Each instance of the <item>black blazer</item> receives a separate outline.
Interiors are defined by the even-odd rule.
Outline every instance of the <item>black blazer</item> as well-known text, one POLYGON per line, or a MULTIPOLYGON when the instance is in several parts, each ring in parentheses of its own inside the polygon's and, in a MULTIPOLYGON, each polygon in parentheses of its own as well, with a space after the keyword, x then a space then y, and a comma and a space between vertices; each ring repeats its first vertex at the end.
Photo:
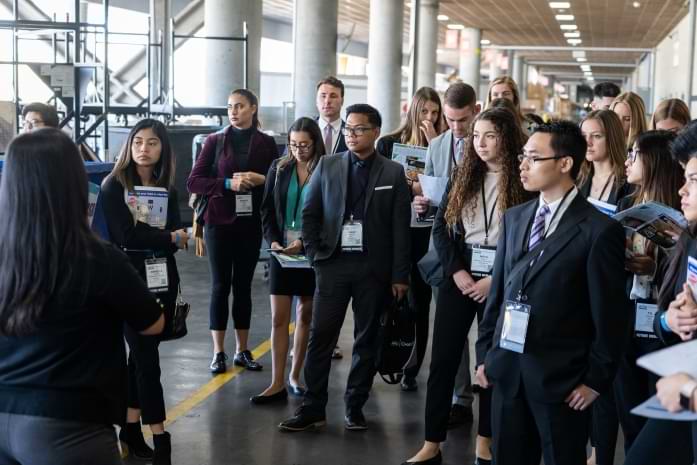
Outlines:
POLYGON ((377 141, 376 148, 377 152, 381 155, 388 159, 392 159, 393 147, 395 143, 399 143, 399 137, 395 135, 387 135, 382 137, 377 141))
MULTIPOLYGON (((613 180, 613 184, 608 198, 607 203, 614 205, 618 205, 623 199, 632 193, 633 189, 632 185, 623 180, 621 184, 618 184, 617 180, 613 180)), ((592 182, 592 178, 588 178, 582 185, 578 187, 580 194, 585 198, 589 198, 592 182)))
POLYGON ((436 213, 432 231, 433 244, 442 266, 445 277, 450 277, 455 273, 461 270, 471 271, 467 260, 469 256, 464 239, 465 231, 460 221, 454 230, 447 225, 445 218, 445 213, 447 209, 452 182, 449 181, 436 213))
MULTIPOLYGON (((287 196, 291 178, 296 162, 293 160, 285 166, 282 170, 278 171, 277 166, 280 159, 273 161, 266 178, 264 196, 261 209, 262 223, 263 227, 264 237, 268 243, 276 242, 283 244, 285 239, 283 234, 285 227, 285 220, 287 196)), ((302 209, 302 205, 298 208, 302 209)))
POLYGON ((525 256, 530 228, 538 207, 539 198, 510 209, 503 216, 494 268, 491 288, 486 304, 484 317, 479 327, 479 338, 476 345, 478 364, 485 363, 485 371, 492 383, 499 386, 507 397, 515 396, 522 382, 527 394, 539 402, 562 402, 575 387, 582 383, 602 394, 608 391, 614 378, 618 360, 627 342, 627 328, 630 323, 631 308, 625 292, 624 253, 624 233, 621 225, 594 208, 581 195, 577 195, 567 209, 554 233, 534 250, 544 251, 531 268, 526 264, 513 273, 517 263, 525 256), (516 300, 525 271, 527 271, 526 303, 531 309, 524 355, 499 348, 505 301, 516 300))
MULTIPOLYGON (((375 154, 367 187, 363 225, 368 260, 372 263, 377 276, 388 282, 408 284, 411 265, 410 256, 410 215, 409 190, 402 165, 375 154)), ((348 151, 336 155, 322 156, 308 184, 303 212, 302 236, 307 257, 314 263, 318 264, 332 257, 339 246, 345 211, 350 155, 348 151)))

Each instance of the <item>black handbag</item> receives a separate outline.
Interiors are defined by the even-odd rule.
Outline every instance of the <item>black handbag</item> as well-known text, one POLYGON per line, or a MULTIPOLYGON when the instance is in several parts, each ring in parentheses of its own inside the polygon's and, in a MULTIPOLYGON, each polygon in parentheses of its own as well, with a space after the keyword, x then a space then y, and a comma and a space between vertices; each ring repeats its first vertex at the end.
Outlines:
POLYGON ((187 335, 188 331, 187 327, 186 320, 190 311, 190 304, 184 301, 182 295, 180 285, 177 297, 171 317, 166 310, 165 315, 165 328, 162 334, 161 340, 166 341, 179 339, 187 335))
POLYGON ((380 336, 381 346, 376 361, 377 370, 383 380, 389 384, 396 384, 401 381, 404 369, 415 363, 415 321, 414 314, 409 307, 408 299, 404 298, 400 301, 393 301, 389 308, 382 315, 380 321, 380 336))
POLYGON ((438 287, 444 282, 444 274, 440 259, 435 249, 431 249, 421 258, 417 264, 418 269, 424 281, 432 287, 438 287))

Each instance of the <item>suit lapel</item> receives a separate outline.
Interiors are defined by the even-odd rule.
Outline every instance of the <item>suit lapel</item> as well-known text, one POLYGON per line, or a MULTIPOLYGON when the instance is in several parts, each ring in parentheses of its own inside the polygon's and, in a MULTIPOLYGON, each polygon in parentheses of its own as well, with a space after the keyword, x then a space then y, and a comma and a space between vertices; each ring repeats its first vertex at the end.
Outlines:
POLYGON ((446 159, 447 173, 451 173, 454 168, 453 163, 453 156, 454 152, 453 143, 453 135, 451 129, 444 138, 444 142, 446 145, 446 155, 447 153, 446 159))
POLYGON ((375 153, 372 168, 370 172, 367 186, 366 191, 364 210, 364 218, 367 213, 368 207, 372 198, 377 182, 381 173, 383 169, 383 160, 381 155, 375 153))
POLYGON ((531 224, 539 206, 539 197, 530 203, 521 216, 522 221, 517 222, 517 234, 516 238, 514 260, 516 261, 522 257, 527 249, 528 237, 528 226, 531 224))

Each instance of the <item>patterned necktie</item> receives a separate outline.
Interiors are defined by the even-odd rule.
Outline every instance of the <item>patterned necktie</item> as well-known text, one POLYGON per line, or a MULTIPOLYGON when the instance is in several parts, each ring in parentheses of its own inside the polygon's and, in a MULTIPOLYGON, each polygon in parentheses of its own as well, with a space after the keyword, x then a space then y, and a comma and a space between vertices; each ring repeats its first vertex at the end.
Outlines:
POLYGON ((546 217, 550 212, 549 206, 545 204, 539 209, 532 227, 528 246, 528 250, 532 250, 544 239, 545 221, 546 217))
POLYGON ((324 136, 325 154, 332 154, 332 148, 333 150, 332 141, 332 128, 331 124, 327 124, 324 129, 324 136))

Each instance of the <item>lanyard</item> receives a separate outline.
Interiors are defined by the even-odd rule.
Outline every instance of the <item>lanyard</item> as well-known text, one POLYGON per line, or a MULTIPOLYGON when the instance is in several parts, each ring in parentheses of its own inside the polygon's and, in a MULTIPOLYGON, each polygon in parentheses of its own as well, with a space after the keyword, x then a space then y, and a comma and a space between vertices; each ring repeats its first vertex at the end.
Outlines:
MULTIPOLYGON (((610 181, 614 181, 614 174, 610 176, 609 176, 605 183, 605 184, 597 200, 603 201, 603 197, 610 183, 610 181)), ((592 180, 591 182, 591 190, 592 188, 592 180)))
POLYGON ((298 209, 300 205, 300 200, 304 189, 310 177, 309 172, 304 182, 300 186, 297 166, 295 169, 295 174, 298 181, 298 188, 296 192, 295 202, 293 210, 293 216, 291 224, 291 228, 295 228, 295 224, 298 216, 298 209))
POLYGON ((484 245, 488 245, 489 229, 489 225, 493 222, 493 217, 499 197, 498 193, 491 210, 491 214, 487 217, 487 210, 485 190, 484 182, 483 180, 481 190, 483 207, 484 211, 485 235, 484 245))

